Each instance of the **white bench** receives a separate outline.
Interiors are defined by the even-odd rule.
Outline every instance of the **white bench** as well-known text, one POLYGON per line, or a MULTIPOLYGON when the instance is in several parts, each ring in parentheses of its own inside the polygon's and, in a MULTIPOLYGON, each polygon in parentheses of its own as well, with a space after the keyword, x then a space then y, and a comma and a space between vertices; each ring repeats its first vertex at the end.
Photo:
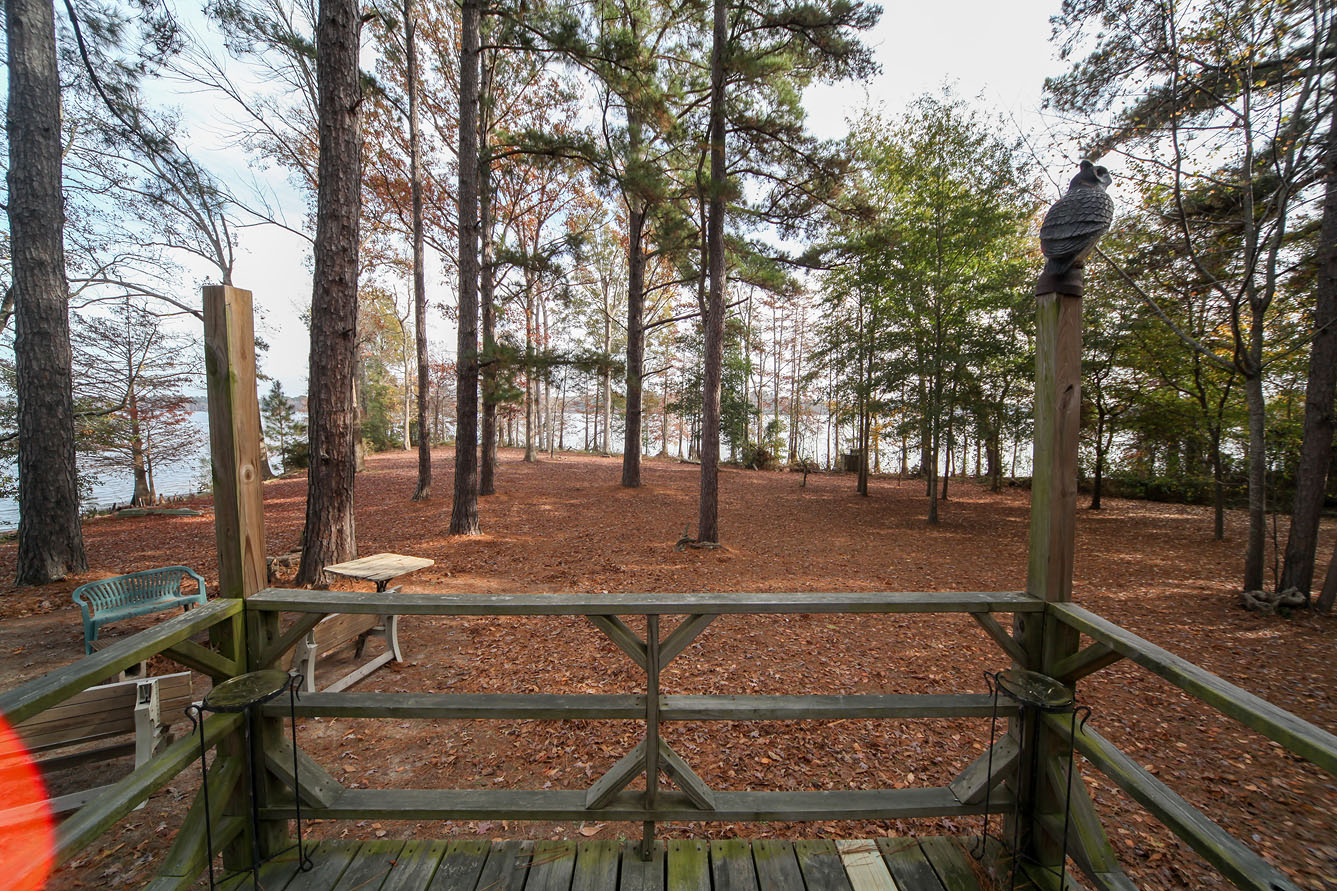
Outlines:
MULTIPOLYGON (((93 761, 98 761, 133 753, 136 768, 142 766, 170 741, 169 728, 174 721, 184 716, 184 710, 193 700, 192 673, 181 673, 120 682, 91 687, 18 725, 17 734, 43 774, 93 761), (92 743, 133 734, 135 739, 90 748, 81 748, 92 743), (75 747, 81 747, 77 752, 60 752, 75 747)), ((55 797, 46 802, 52 813, 63 813, 75 810, 94 798, 107 787, 100 786, 55 797)))
POLYGON ((390 661, 404 662, 397 635, 398 615, 332 614, 322 620, 294 647, 291 667, 303 675, 302 692, 316 692, 318 688, 316 678, 320 658, 356 639, 355 658, 361 657, 367 639, 374 634, 384 637, 387 650, 322 689, 326 692, 337 692, 348 688, 390 661))

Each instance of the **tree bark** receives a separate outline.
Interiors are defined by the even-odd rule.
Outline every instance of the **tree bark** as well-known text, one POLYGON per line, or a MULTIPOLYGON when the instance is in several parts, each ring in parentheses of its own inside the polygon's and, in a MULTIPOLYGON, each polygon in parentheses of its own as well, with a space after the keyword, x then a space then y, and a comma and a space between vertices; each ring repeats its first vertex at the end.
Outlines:
POLYGON ((402 451, 412 451, 412 439, 411 430, 413 414, 413 383, 411 375, 407 323, 407 312, 404 318, 398 319, 401 331, 401 371, 403 379, 402 418, 403 439, 402 446, 402 451))
MULTIPOLYGON (((645 258, 642 244, 645 215, 640 199, 628 198, 629 223, 627 336, 626 359, 626 396, 623 456, 621 486, 634 488, 641 486, 642 379, 644 356, 644 332, 643 327, 645 258)), ((637 129, 633 122, 632 152, 634 159, 639 141, 635 136, 637 129)))
POLYGON ((530 270, 526 269, 524 274, 525 280, 525 354, 526 358, 525 381, 525 421, 524 425, 525 443, 524 462, 531 463, 537 461, 534 434, 536 423, 536 408, 537 390, 535 381, 536 369, 535 304, 530 270))
POLYGON ((418 478, 413 501, 430 499, 432 484, 431 438, 428 433, 429 397, 429 365, 427 335, 427 304, 425 287, 422 179, 423 174, 419 130, 417 41, 416 36, 417 22, 415 0, 405 0, 406 84, 408 93, 411 181, 415 340, 417 375, 418 478))
POLYGON ((480 291, 479 295, 484 366, 482 373, 481 457, 479 495, 495 494, 495 475, 497 463, 496 394, 497 388, 493 246, 492 241, 492 192, 490 151, 487 138, 490 126, 491 88, 491 70, 480 50, 479 153, 479 234, 481 247, 480 291))
POLYGON ((603 334, 603 348, 604 364, 600 374, 600 403, 598 407, 602 417, 602 439, 600 439, 600 414, 595 415, 595 449, 606 456, 609 452, 611 421, 611 369, 608 363, 611 359, 611 309, 607 284, 603 288, 604 329, 603 334))
POLYGON ((709 278, 703 383, 703 401, 700 450, 701 462, 698 533, 698 542, 719 544, 718 504, 718 467, 720 446, 721 394, 725 306, 724 217, 725 209, 726 145, 724 94, 725 85, 724 66, 727 43, 727 6, 725 0, 713 0, 713 43, 711 60, 709 213, 707 233, 708 270, 709 278))
POLYGON ((1095 434, 1095 447, 1096 445, 1092 498, 1089 506, 1089 510, 1102 510, 1102 502, 1103 465, 1105 461, 1104 446, 1105 412, 1098 406, 1097 411, 1097 424, 1095 434))
POLYGON ((1308 595, 1313 581, 1319 525, 1325 498, 1331 459, 1334 428, 1334 392, 1337 387, 1337 103, 1333 103, 1324 160, 1325 190, 1316 259, 1318 268, 1315 285, 1315 326, 1306 391, 1304 432, 1296 478, 1296 490, 1290 528, 1281 577, 1278 587, 1282 591, 1294 588, 1308 595))
POLYGON ((1317 603, 1317 609, 1326 612, 1331 610, 1337 600, 1337 547, 1334 547, 1334 553, 1329 564, 1324 584, 1317 603))
POLYGON ((458 227, 459 233, 459 297, 457 355, 457 423, 454 496, 449 531, 453 535, 473 535, 479 532, 477 501, 479 490, 478 443, 478 390, 479 376, 478 353, 478 163, 479 33, 480 17, 479 0, 464 0, 462 11, 462 42, 460 58, 459 157, 458 227))
POLYGON ((309 367, 309 456, 307 512, 297 584, 326 584, 324 566, 356 557, 354 512, 355 450, 361 436, 355 397, 359 231, 361 191, 360 77, 359 58, 361 16, 355 0, 321 0, 317 33, 317 70, 319 109, 319 159, 309 367))
POLYGON ((1266 462, 1265 397, 1261 374, 1255 371, 1246 376, 1245 384, 1249 434, 1248 507, 1249 524, 1243 583, 1243 591, 1255 591, 1263 589, 1266 530, 1266 462))
POLYGON ((1218 425, 1212 430, 1211 439, 1211 457, 1213 477, 1213 499, 1214 515, 1213 534, 1214 540, 1221 541, 1225 536, 1224 531, 1225 501, 1223 459, 1221 448, 1221 428, 1218 417, 1218 425))
MULTIPOLYGON (((134 483, 131 504, 137 506, 151 504, 153 495, 146 462, 143 434, 140 422, 138 398, 133 379, 131 378, 126 398, 130 427, 131 462, 133 470, 134 483)), ((134 372, 133 366, 129 372, 134 372)))
POLYGON ((13 281, 18 418, 18 464, 20 513, 16 584, 44 584, 87 569, 79 515, 68 305, 63 236, 65 219, 62 190, 61 98, 52 3, 47 0, 6 0, 8 59, 9 214, 13 281))

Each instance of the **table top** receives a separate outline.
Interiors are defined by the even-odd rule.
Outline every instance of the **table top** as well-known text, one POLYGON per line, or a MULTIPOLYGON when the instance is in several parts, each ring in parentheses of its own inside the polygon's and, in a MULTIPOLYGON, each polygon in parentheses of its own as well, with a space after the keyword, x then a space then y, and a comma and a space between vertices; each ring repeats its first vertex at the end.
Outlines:
POLYGON ((326 566, 325 571, 342 576, 376 582, 386 581, 434 565, 434 561, 430 559, 389 553, 381 553, 345 562, 326 566))

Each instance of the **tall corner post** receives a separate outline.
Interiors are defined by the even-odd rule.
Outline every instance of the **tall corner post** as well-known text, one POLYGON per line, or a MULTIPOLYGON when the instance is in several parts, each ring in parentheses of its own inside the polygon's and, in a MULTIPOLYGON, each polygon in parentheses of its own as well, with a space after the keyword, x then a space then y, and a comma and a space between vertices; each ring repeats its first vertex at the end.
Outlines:
MULTIPOLYGON (((1034 440, 1027 588, 1029 595, 1050 603, 1071 601, 1074 569, 1082 341, 1082 289, 1079 271, 1074 285, 1064 289, 1075 293, 1042 290, 1037 296, 1034 440)), ((1019 837, 1019 854, 1042 870, 1052 869, 1056 878, 1063 859, 1063 842, 1044 830, 1042 816, 1060 814, 1065 806, 1065 791, 1051 783, 1053 762, 1061 758, 1062 775, 1066 776, 1069 743, 1047 727, 1033 710, 1027 710, 1009 729, 1020 749, 1014 792, 1018 802, 1013 819, 1021 822, 1006 827, 1006 838, 1019 837)), ((1027 664, 1021 667, 1052 675, 1053 666, 1078 650, 1079 634, 1045 612, 1015 614, 1014 634, 1026 653, 1027 664)))
POLYGON ((207 380, 216 542, 219 561, 219 596, 245 598, 265 587, 266 575, 260 437, 252 292, 220 284, 203 288, 207 380))
MULTIPOLYGON (((266 587, 266 552, 261 465, 261 449, 252 292, 226 285, 212 285, 202 288, 211 461, 220 597, 246 598, 266 587)), ((211 641, 226 655, 252 670, 259 669, 258 656, 267 641, 277 636, 277 614, 245 612, 211 631, 211 641)), ((282 742, 282 725, 279 719, 256 718, 252 764, 257 768, 256 787, 262 805, 278 791, 265 768, 265 747, 282 742)), ((258 842, 262 858, 287 846, 287 821, 261 821, 258 842)), ((238 868, 250 865, 251 859, 244 840, 224 849, 225 866, 238 868)), ((240 814, 251 805, 244 790, 252 786, 246 777, 229 803, 229 811, 240 814)), ((242 737, 239 733, 219 746, 220 758, 242 759, 242 737)))

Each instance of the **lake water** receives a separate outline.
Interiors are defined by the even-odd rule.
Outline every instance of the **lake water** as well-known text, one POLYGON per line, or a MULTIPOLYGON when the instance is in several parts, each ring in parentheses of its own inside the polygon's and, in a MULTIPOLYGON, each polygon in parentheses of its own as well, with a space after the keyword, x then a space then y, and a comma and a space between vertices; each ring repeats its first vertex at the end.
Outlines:
MULTIPOLYGON (((208 456, 208 418, 206 412, 194 412, 190 420, 202 431, 202 443, 198 453, 188 460, 154 468, 154 481, 157 494, 169 496, 195 493, 205 472, 200 461, 208 456)), ((115 504, 126 504, 133 495, 133 476, 127 471, 123 473, 112 471, 101 473, 102 481, 93 487, 89 498, 84 501, 85 509, 108 508, 115 504)), ((18 502, 11 498, 0 498, 0 530, 11 530, 17 528, 19 517, 18 502)))

